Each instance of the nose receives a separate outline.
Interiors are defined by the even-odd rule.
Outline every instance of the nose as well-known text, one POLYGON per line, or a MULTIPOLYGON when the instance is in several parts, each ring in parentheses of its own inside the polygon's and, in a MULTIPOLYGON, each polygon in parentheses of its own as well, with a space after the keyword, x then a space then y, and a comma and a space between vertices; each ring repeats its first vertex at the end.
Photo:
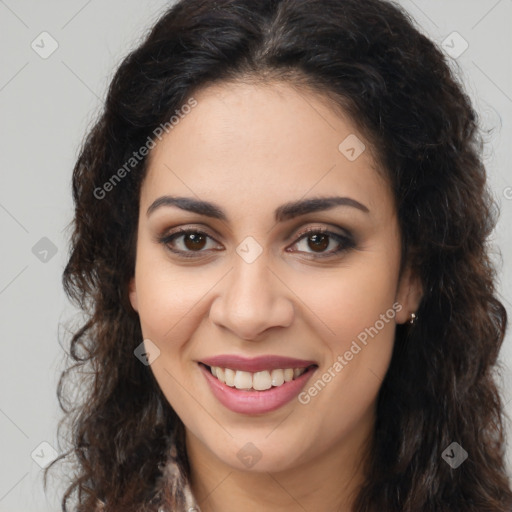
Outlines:
POLYGON ((217 297, 213 301, 210 310, 210 318, 213 323, 230 331, 240 339, 249 340, 258 340, 264 332, 273 327, 287 327, 291 325, 294 317, 293 294, 268 266, 266 258, 262 255, 255 262, 248 263, 241 258, 235 258, 234 267, 221 282, 217 297))

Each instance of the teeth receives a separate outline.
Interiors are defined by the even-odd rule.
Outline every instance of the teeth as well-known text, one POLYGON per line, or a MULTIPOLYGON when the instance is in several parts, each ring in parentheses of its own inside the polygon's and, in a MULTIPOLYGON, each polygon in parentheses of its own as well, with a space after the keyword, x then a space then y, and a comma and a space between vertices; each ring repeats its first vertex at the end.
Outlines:
POLYGON ((234 381, 234 386, 238 389, 251 389, 253 382, 251 373, 243 371, 236 371, 234 381))
POLYGON ((252 387, 256 390, 260 391, 269 389, 272 387, 272 383, 270 373, 267 371, 260 371, 262 372, 257 372, 253 374, 252 381, 252 387))
POLYGON ((285 382, 289 382, 289 381, 293 380, 294 374, 294 370, 292 369, 285 369, 284 372, 284 378, 285 382))
POLYGON ((234 387, 234 383, 235 373, 232 369, 226 368, 224 372, 225 380, 225 384, 231 387, 234 387))
POLYGON ((284 370, 278 369, 273 369, 270 376, 272 386, 279 386, 283 384, 284 382, 284 370))
POLYGON ((272 387, 277 387, 298 377, 305 373, 306 368, 300 368, 274 369, 268 372, 267 370, 254 373, 212 366, 210 370, 213 376, 230 387, 235 387, 241 390, 253 390, 262 391, 270 389, 272 387))

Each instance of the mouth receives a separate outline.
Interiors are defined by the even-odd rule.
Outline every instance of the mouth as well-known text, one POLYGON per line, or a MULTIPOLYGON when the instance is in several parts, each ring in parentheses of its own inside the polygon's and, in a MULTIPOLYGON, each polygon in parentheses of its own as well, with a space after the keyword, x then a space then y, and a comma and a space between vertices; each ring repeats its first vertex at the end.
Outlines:
POLYGON ((220 367, 221 366, 210 366, 203 363, 198 363, 208 370, 215 379, 229 387, 242 391, 258 391, 260 392, 269 390, 273 388, 278 388, 289 382, 296 380, 309 371, 314 369, 318 366, 313 364, 306 367, 286 368, 277 368, 253 372, 220 367))
POLYGON ((259 363, 256 371, 242 370, 236 367, 220 366, 198 362, 200 370, 206 380, 212 394, 221 405, 233 412, 248 415, 259 415, 269 413, 282 407, 291 402, 301 391, 318 368, 318 364, 309 364, 302 366, 275 368, 276 363, 274 360, 274 368, 262 369, 259 363))

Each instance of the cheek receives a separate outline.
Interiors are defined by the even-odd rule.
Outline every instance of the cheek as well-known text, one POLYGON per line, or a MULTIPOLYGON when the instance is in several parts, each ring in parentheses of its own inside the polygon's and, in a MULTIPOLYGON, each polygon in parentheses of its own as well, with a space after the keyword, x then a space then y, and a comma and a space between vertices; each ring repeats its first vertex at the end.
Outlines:
POLYGON ((348 299, 346 295, 339 299, 340 307, 332 309, 332 315, 326 319, 336 334, 323 337, 324 352, 323 363, 299 396, 299 401, 303 414, 316 419, 312 421, 322 433, 315 442, 315 451, 329 450, 333 441, 348 432, 365 430, 364 425, 372 423, 376 399, 389 366, 393 350, 395 334, 395 324, 392 294, 373 288, 373 296, 370 300, 362 287, 348 299), (383 321, 379 315, 385 316, 383 321))
POLYGON ((319 333, 328 346, 337 353, 347 350, 350 342, 366 329, 378 322, 377 327, 382 333, 382 338, 393 338, 395 313, 393 306, 395 300, 397 275, 396 262, 387 260, 384 255, 375 253, 353 264, 332 273, 322 275, 318 273, 308 275, 304 274, 295 277, 296 282, 291 286, 304 303, 304 312, 310 319, 309 323, 315 321, 315 332, 319 333), (381 316, 388 314, 383 326, 381 316))
POLYGON ((386 252, 367 253, 362 258, 333 275, 320 279, 303 279, 300 292, 311 311, 316 314, 324 326, 323 330, 315 329, 317 333, 322 332, 321 338, 323 355, 321 367, 302 395, 301 404, 310 404, 311 410, 321 411, 325 422, 333 428, 348 428, 348 424, 365 414, 377 395, 388 368, 394 346, 396 310, 401 308, 395 303, 396 283, 398 272, 398 263, 393 257, 393 250, 386 258, 386 252))
POLYGON ((135 279, 137 293, 138 311, 144 337, 155 340, 162 350, 175 350, 188 338, 193 329, 197 327, 198 316, 203 315, 206 301, 202 301, 219 278, 214 276, 217 272, 207 271, 198 267, 190 268, 174 266, 160 255, 154 255, 155 251, 146 250, 139 253, 136 266, 135 279))
POLYGON ((195 414, 202 414, 200 409, 196 410, 190 403, 190 391, 194 386, 193 378, 195 374, 189 371, 192 364, 190 360, 188 340, 192 337, 202 317, 206 314, 204 298, 215 282, 211 270, 208 274, 198 268, 193 269, 174 266, 152 250, 148 249, 138 254, 135 275, 139 316, 144 339, 149 339, 157 345, 161 354, 151 365, 151 370, 168 401, 183 420, 191 422, 195 414))

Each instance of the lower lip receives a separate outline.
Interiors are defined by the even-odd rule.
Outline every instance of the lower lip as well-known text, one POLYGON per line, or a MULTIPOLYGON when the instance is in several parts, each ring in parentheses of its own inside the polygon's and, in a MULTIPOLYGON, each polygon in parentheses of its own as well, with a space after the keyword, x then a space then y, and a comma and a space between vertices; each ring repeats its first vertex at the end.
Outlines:
POLYGON ((228 386, 220 381, 211 374, 210 370, 200 363, 199 365, 214 395, 222 405, 234 412, 245 414, 258 414, 267 413, 278 409, 286 404, 299 394, 301 390, 314 372, 317 367, 311 367, 301 376, 280 386, 274 387, 264 391, 246 391, 228 386))

